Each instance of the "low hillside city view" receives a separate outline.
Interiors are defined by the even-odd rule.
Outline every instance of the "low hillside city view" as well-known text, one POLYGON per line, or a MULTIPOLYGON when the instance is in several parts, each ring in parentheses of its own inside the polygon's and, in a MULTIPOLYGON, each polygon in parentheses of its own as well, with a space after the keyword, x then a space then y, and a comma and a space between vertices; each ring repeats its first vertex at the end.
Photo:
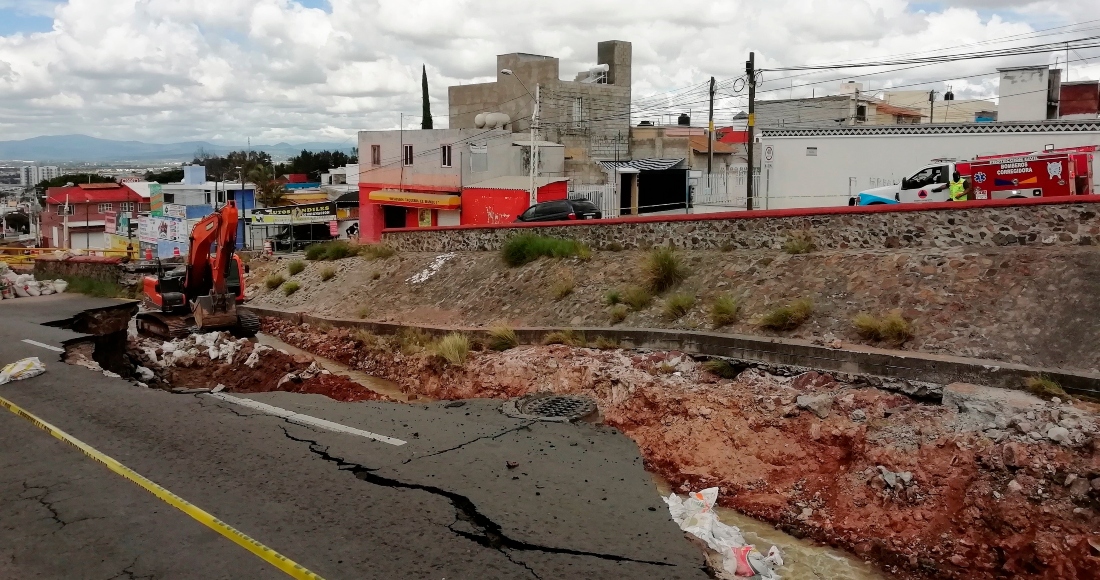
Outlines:
POLYGON ((1086 0, 659 2, 538 3, 316 0, 0 0, 0 579, 419 579, 1100 580, 1100 15, 1086 0))

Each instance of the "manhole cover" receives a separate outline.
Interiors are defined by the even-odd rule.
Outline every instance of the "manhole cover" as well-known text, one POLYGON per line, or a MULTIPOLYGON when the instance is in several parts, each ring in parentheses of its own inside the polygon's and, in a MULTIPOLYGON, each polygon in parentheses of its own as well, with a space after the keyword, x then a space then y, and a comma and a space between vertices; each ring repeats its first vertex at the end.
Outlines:
POLYGON ((516 400, 506 402, 502 408, 504 414, 514 417, 534 420, 567 422, 579 419, 594 413, 597 409, 595 401, 585 397, 566 395, 555 395, 537 394, 526 396, 516 400))

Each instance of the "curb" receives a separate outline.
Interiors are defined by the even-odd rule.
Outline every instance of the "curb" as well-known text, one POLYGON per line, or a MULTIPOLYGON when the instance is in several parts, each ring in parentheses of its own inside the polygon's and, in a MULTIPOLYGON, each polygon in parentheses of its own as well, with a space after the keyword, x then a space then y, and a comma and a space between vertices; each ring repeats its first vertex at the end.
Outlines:
MULTIPOLYGON (((707 332, 660 329, 580 327, 567 328, 549 327, 514 328, 521 344, 541 344, 547 334, 560 331, 582 332, 589 340, 599 337, 617 340, 623 348, 644 348, 658 350, 675 350, 695 355, 722 357, 762 363, 795 366, 841 373, 868 375, 941 384, 965 382, 1021 391, 1027 378, 1043 375, 1057 381, 1068 393, 1100 398, 1100 373, 1043 368, 991 360, 912 352, 895 351, 865 347, 834 349, 802 340, 707 332)), ((377 334, 395 334, 404 329, 416 329, 438 336, 457 331, 477 336, 489 336, 486 328, 422 326, 333 318, 252 306, 242 306, 257 315, 278 318, 298 324, 325 324, 342 328, 361 328, 377 334)))

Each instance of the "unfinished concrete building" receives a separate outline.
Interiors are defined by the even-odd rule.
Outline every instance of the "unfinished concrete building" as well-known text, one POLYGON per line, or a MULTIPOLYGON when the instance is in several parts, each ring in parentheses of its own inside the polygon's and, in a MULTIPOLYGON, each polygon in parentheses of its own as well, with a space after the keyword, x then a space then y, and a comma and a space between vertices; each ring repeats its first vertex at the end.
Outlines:
POLYGON ((486 128, 483 115, 480 128, 477 115, 496 113, 508 116, 506 127, 517 133, 530 132, 535 92, 540 98, 539 133, 542 139, 562 144, 565 148, 565 175, 577 183, 604 183, 606 174, 596 161, 629 159, 632 49, 628 41, 604 41, 597 44, 597 65, 588 71, 579 73, 574 80, 561 80, 559 58, 521 53, 498 55, 496 67, 497 80, 493 82, 449 87, 450 128, 463 129, 486 128), (504 74, 501 70, 510 70, 512 75, 504 74))

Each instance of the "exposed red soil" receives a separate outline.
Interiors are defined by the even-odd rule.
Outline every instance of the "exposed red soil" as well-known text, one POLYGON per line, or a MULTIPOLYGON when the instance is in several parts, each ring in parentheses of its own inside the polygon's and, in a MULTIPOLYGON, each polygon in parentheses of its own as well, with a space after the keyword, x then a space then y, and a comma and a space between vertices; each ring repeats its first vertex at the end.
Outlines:
MULTIPOLYGON (((156 373, 159 380, 167 386, 191 388, 215 388, 224 384, 226 392, 251 393, 280 391, 307 394, 319 394, 343 402, 386 400, 392 400, 343 376, 310 370, 314 362, 314 358, 303 355, 291 355, 275 349, 264 350, 258 363, 252 369, 245 363, 255 347, 251 342, 243 346, 228 363, 223 360, 213 361, 206 354, 202 353, 176 361, 170 366, 158 367, 146 358, 145 362, 156 373)), ((143 356, 141 349, 131 346, 130 352, 143 356)))
POLYGON ((382 340, 364 340, 343 329, 320 330, 268 318, 263 330, 301 348, 399 383, 406 392, 438 399, 513 397, 536 391, 585 394, 596 399, 604 420, 636 440, 648 467, 682 490, 721 486, 720 503, 789 531, 854 551, 902 578, 1100 578, 1100 485, 1069 485, 1073 480, 1100 481, 1100 441, 1094 438, 1075 448, 1044 442, 996 444, 979 431, 969 430, 956 411, 871 387, 838 382, 828 375, 807 374, 791 379, 749 369, 734 380, 718 379, 680 353, 582 349, 560 346, 520 347, 504 352, 474 352, 462 367, 447 366, 425 354, 402 354, 397 346, 382 340), (835 401, 824 420, 793 404, 798 395, 831 394, 835 401), (909 485, 886 483, 903 472, 913 475, 909 485))

